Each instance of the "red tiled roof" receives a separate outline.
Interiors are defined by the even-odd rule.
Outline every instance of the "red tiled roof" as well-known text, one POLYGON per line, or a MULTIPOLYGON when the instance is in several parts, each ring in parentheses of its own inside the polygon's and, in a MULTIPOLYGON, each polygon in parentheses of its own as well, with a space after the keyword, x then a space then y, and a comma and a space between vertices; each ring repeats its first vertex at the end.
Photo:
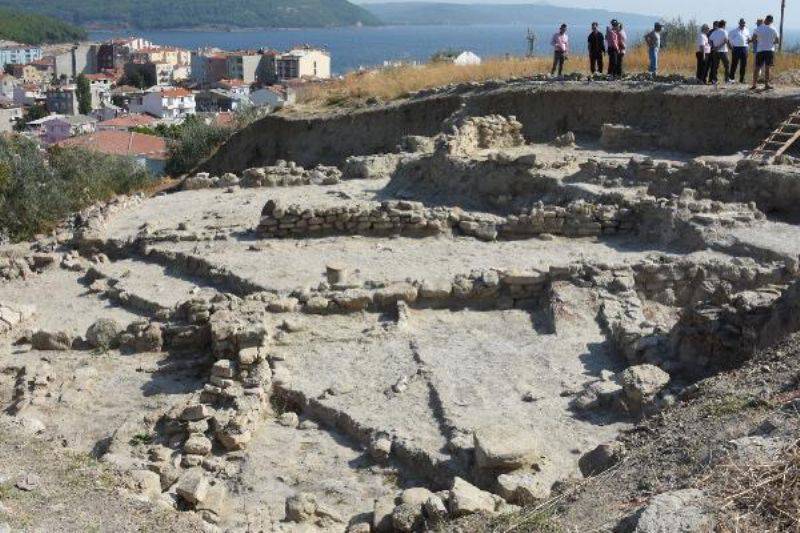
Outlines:
POLYGON ((167 148, 165 140, 160 137, 132 132, 108 130, 85 135, 78 136, 67 139, 58 143, 58 146, 80 147, 111 155, 132 156, 142 156, 152 159, 158 159, 163 160, 167 159, 167 148))
POLYGON ((103 73, 98 73, 100 74, 86 74, 84 75, 88 80, 93 81, 101 81, 106 80, 110 81, 114 78, 108 75, 103 73))
POLYGON ((142 114, 131 114, 127 115, 121 116, 98 123, 98 127, 125 127, 148 126, 155 123, 156 119, 148 115, 142 114))
POLYGON ((171 97, 180 97, 191 96, 192 94, 191 92, 185 89, 181 88, 174 88, 172 89, 164 89, 160 91, 162 96, 171 97))

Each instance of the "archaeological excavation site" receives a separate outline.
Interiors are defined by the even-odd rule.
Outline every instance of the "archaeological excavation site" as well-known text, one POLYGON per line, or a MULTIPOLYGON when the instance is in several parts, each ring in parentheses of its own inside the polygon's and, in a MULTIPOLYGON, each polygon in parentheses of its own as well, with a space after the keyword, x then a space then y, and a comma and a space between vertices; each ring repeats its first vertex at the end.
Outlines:
POLYGON ((270 115, 239 132, 201 166, 166 191, 119 197, 76 214, 51 234, 0 249, 0 531, 227 531, 238 532, 585 531, 632 532, 788 531, 798 527, 800 391, 800 169, 791 144, 800 134, 800 92, 784 89, 764 94, 655 83, 539 83, 518 81, 457 86, 412 95, 401 101, 321 114, 270 115))

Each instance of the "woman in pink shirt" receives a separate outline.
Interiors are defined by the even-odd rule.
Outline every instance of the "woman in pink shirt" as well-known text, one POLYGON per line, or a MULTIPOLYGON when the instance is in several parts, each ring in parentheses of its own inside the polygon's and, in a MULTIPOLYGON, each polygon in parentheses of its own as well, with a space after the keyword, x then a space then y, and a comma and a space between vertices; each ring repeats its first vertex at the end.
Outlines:
POLYGON ((564 63, 567 57, 569 39, 567 33, 567 24, 562 24, 558 32, 554 34, 551 40, 551 44, 554 49, 554 57, 551 75, 555 75, 556 71, 560 77, 562 75, 564 63))
POLYGON ((611 21, 611 26, 606 28, 606 47, 609 60, 608 71, 608 75, 615 76, 617 71, 617 66, 619 59, 619 51, 620 49, 618 27, 620 23, 615 19, 611 21))
POLYGON ((618 77, 622 77, 623 73, 623 62, 626 51, 627 34, 624 30, 623 24, 619 23, 617 32, 619 41, 619 54, 617 63, 616 68, 617 66, 615 75, 618 77))

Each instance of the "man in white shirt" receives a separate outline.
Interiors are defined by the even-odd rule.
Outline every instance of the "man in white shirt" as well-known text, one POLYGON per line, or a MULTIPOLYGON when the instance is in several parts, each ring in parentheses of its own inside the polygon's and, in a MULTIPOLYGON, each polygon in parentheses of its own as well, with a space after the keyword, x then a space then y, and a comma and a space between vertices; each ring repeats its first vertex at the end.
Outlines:
POLYGON ((756 42, 756 67, 754 70, 753 84, 751 90, 757 90, 758 79, 760 72, 763 66, 765 73, 765 90, 773 89, 770 83, 770 71, 774 63, 775 49, 780 40, 779 34, 773 27, 774 17, 770 15, 765 18, 763 25, 758 27, 754 33, 753 38, 756 42))
POLYGON ((703 24, 697 37, 696 46, 696 52, 697 64, 696 79, 706 85, 708 78, 709 68, 710 46, 708 37, 709 27, 707 24, 703 24))
POLYGON ((718 22, 718 27, 710 34, 709 39, 711 46, 711 64, 710 81, 715 85, 718 81, 718 70, 721 62, 724 67, 725 80, 730 81, 730 62, 728 56, 728 34, 726 30, 726 21, 722 20, 718 22))
POLYGON ((748 46, 751 40, 751 35, 744 19, 740 19, 738 27, 729 33, 728 38, 730 44, 732 48, 732 60, 730 78, 736 80, 737 68, 739 71, 739 83, 745 83, 746 70, 748 55, 748 46))

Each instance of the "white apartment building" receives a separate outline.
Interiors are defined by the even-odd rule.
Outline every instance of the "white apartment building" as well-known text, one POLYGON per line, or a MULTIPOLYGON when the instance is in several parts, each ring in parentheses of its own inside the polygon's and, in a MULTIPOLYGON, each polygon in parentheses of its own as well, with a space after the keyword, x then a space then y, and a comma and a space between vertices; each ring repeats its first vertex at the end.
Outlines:
POLYGON ((185 118, 196 113, 196 104, 194 94, 187 90, 182 88, 169 88, 150 92, 132 99, 129 105, 129 111, 132 113, 145 113, 159 118, 178 119, 185 118))

